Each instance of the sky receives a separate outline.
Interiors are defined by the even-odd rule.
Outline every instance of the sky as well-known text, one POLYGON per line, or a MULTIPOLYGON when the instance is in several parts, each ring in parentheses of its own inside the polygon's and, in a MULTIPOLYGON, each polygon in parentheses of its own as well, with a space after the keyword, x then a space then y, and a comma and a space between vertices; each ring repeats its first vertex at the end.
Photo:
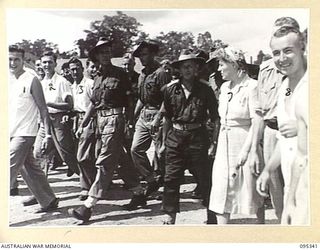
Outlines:
MULTIPOLYGON (((210 32, 213 39, 220 39, 226 43, 242 50, 246 53, 247 60, 251 55, 255 60, 257 53, 261 50, 270 54, 269 41, 273 23, 278 18, 284 16, 290 16, 296 19, 299 23, 302 31, 309 26, 309 9, 292 9, 198 9, 188 10, 184 9, 144 10, 121 10, 126 14, 134 17, 143 25, 139 28, 149 34, 151 38, 155 37, 161 32, 177 31, 192 32, 196 37, 198 33, 210 32)), ((76 10, 52 9, 7 9, 6 15, 7 33, 8 43, 11 44, 25 39, 33 41, 37 39, 45 39, 58 45, 60 52, 71 50, 75 48, 74 40, 86 37, 85 29, 90 29, 90 22, 97 20, 102 20, 104 15, 115 15, 116 11, 105 10, 86 10, 82 9, 76 10)))

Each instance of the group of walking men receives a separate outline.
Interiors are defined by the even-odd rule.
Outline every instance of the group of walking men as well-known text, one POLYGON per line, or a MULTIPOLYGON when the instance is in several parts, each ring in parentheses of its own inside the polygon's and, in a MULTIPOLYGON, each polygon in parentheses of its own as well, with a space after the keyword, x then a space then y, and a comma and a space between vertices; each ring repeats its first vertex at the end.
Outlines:
MULTIPOLYGON (((217 62, 209 58, 208 63, 212 63, 212 71, 207 74, 203 72, 205 61, 201 54, 188 49, 182 50, 179 59, 170 64, 170 69, 180 74, 178 78, 168 72, 168 66, 165 61, 161 66, 155 59, 159 49, 159 44, 151 40, 143 41, 131 54, 124 57, 124 69, 111 64, 113 42, 105 38, 100 38, 94 48, 90 50, 86 68, 89 74, 85 75, 83 65, 79 59, 73 57, 67 65, 72 77, 72 84, 64 77, 55 72, 57 57, 52 51, 46 51, 36 63, 37 78, 24 67, 24 51, 16 46, 9 46, 9 58, 10 80, 9 90, 10 114, 10 188, 12 193, 17 192, 17 174, 21 174, 33 196, 25 205, 40 203, 40 212, 52 211, 58 207, 59 200, 54 194, 48 183, 47 174, 54 155, 58 155, 68 167, 68 176, 79 173, 81 190, 79 198, 84 201, 83 205, 69 210, 69 214, 78 219, 85 222, 90 219, 93 208, 99 200, 105 198, 112 182, 113 173, 117 170, 125 185, 133 194, 131 202, 123 207, 128 210, 133 210, 146 205, 147 197, 163 185, 162 210, 165 214, 163 224, 174 224, 179 210, 179 190, 184 177, 184 170, 188 168, 198 184, 197 188, 204 205, 208 205, 211 175, 208 151, 210 145, 207 125, 210 121, 217 133, 219 116, 218 111, 218 102, 219 88, 222 82, 217 71, 217 62), (138 57, 144 67, 139 77, 133 70, 134 57, 138 57), (152 142, 156 145, 152 162, 148 159, 147 152, 152 142), (134 126, 133 142, 124 140, 134 126), (148 183, 146 189, 141 185, 140 176, 148 183), (41 161, 45 163, 45 172, 39 166, 41 161)), ((275 130, 272 126, 275 122, 270 110, 274 110, 276 92, 281 83, 279 73, 274 65, 262 66, 259 78, 261 84, 260 99, 262 114, 255 124, 256 132, 252 150, 258 147, 262 135, 260 127, 265 128, 265 143, 270 143, 270 133, 275 134, 275 130), (270 77, 274 80, 275 88, 268 88, 270 77)), ((281 218, 283 207, 283 194, 278 172, 270 168, 271 178, 263 171, 263 178, 258 181, 261 193, 265 192, 267 183, 271 183, 270 188, 278 218, 281 218)), ((254 154, 250 159, 253 171, 260 175, 260 158, 254 154)), ((216 224, 216 215, 208 210, 207 224, 216 224)), ((272 146, 264 146, 266 154, 272 146)), ((296 72, 287 72, 288 77, 296 72)))

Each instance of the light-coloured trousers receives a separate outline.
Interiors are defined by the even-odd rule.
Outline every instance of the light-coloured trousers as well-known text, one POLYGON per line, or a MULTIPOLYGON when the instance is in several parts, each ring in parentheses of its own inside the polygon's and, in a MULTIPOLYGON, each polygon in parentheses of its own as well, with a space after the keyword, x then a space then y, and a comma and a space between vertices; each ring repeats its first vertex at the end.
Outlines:
POLYGON ((49 185, 48 181, 45 174, 41 168, 38 160, 35 159, 33 155, 32 148, 36 137, 12 137, 10 140, 10 182, 11 188, 13 187, 19 172, 21 173, 22 177, 32 194, 35 196, 41 207, 45 207, 49 205, 55 198, 53 191, 49 185))

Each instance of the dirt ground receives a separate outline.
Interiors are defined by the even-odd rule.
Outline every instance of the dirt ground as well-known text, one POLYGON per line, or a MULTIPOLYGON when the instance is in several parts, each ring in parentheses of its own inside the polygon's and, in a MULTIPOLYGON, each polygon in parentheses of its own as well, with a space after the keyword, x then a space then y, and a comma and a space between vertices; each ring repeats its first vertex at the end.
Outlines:
MULTIPOLYGON (((147 206, 134 211, 125 211, 122 206, 130 201, 131 193, 124 188, 122 180, 115 177, 111 186, 109 194, 106 200, 100 200, 94 209, 90 222, 84 224, 69 216, 67 210, 83 204, 78 198, 80 190, 78 176, 74 175, 68 178, 66 175, 67 168, 63 166, 49 172, 48 179, 57 197, 60 197, 59 208, 55 211, 44 213, 35 213, 39 205, 24 207, 21 202, 31 194, 23 181, 19 176, 19 196, 10 196, 9 227, 24 227, 73 226, 78 226, 131 225, 162 225, 163 213, 160 211, 161 203, 157 198, 161 193, 162 188, 147 202, 147 206)), ((180 201, 181 211, 177 216, 176 225, 189 225, 204 224, 206 220, 206 211, 199 199, 191 199, 191 193, 196 185, 192 177, 188 172, 186 172, 185 183, 180 188, 181 196, 180 201)), ((238 215, 232 217, 231 224, 256 224, 255 216, 246 216, 238 215)), ((268 207, 266 210, 266 224, 276 224, 277 222, 274 209, 268 207)))

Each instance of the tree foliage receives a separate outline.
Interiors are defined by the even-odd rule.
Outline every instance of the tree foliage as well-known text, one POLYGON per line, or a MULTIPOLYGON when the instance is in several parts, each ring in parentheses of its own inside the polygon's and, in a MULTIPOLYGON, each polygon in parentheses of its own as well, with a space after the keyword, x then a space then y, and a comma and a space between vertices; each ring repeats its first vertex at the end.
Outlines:
POLYGON ((164 58, 166 58, 170 60, 174 60, 178 58, 182 49, 189 49, 187 48, 193 49, 195 48, 194 41, 194 35, 190 32, 183 32, 171 31, 167 33, 160 32, 160 34, 156 38, 161 44, 161 48, 159 53, 159 57, 164 58))
POLYGON ((80 57, 84 57, 87 56, 88 51, 93 48, 99 39, 99 37, 105 37, 115 42, 113 44, 114 57, 122 56, 128 49, 132 47, 136 40, 140 37, 146 37, 146 34, 139 30, 139 28, 141 25, 136 19, 125 14, 120 11, 117 11, 116 15, 112 16, 105 15, 102 20, 98 20, 91 22, 90 30, 85 30, 86 38, 77 40, 76 43, 79 47, 80 51, 80 57))
POLYGON ((32 54, 37 57, 40 57, 43 52, 48 49, 52 49, 53 50, 58 51, 58 45, 51 42, 46 41, 46 39, 38 39, 33 42, 32 41, 23 39, 21 42, 16 43, 16 45, 20 46, 22 48, 28 53, 32 54))
POLYGON ((205 33, 199 33, 197 39, 197 46, 198 48, 207 52, 209 52, 211 48, 212 48, 214 43, 213 42, 210 32, 206 31, 205 33))

